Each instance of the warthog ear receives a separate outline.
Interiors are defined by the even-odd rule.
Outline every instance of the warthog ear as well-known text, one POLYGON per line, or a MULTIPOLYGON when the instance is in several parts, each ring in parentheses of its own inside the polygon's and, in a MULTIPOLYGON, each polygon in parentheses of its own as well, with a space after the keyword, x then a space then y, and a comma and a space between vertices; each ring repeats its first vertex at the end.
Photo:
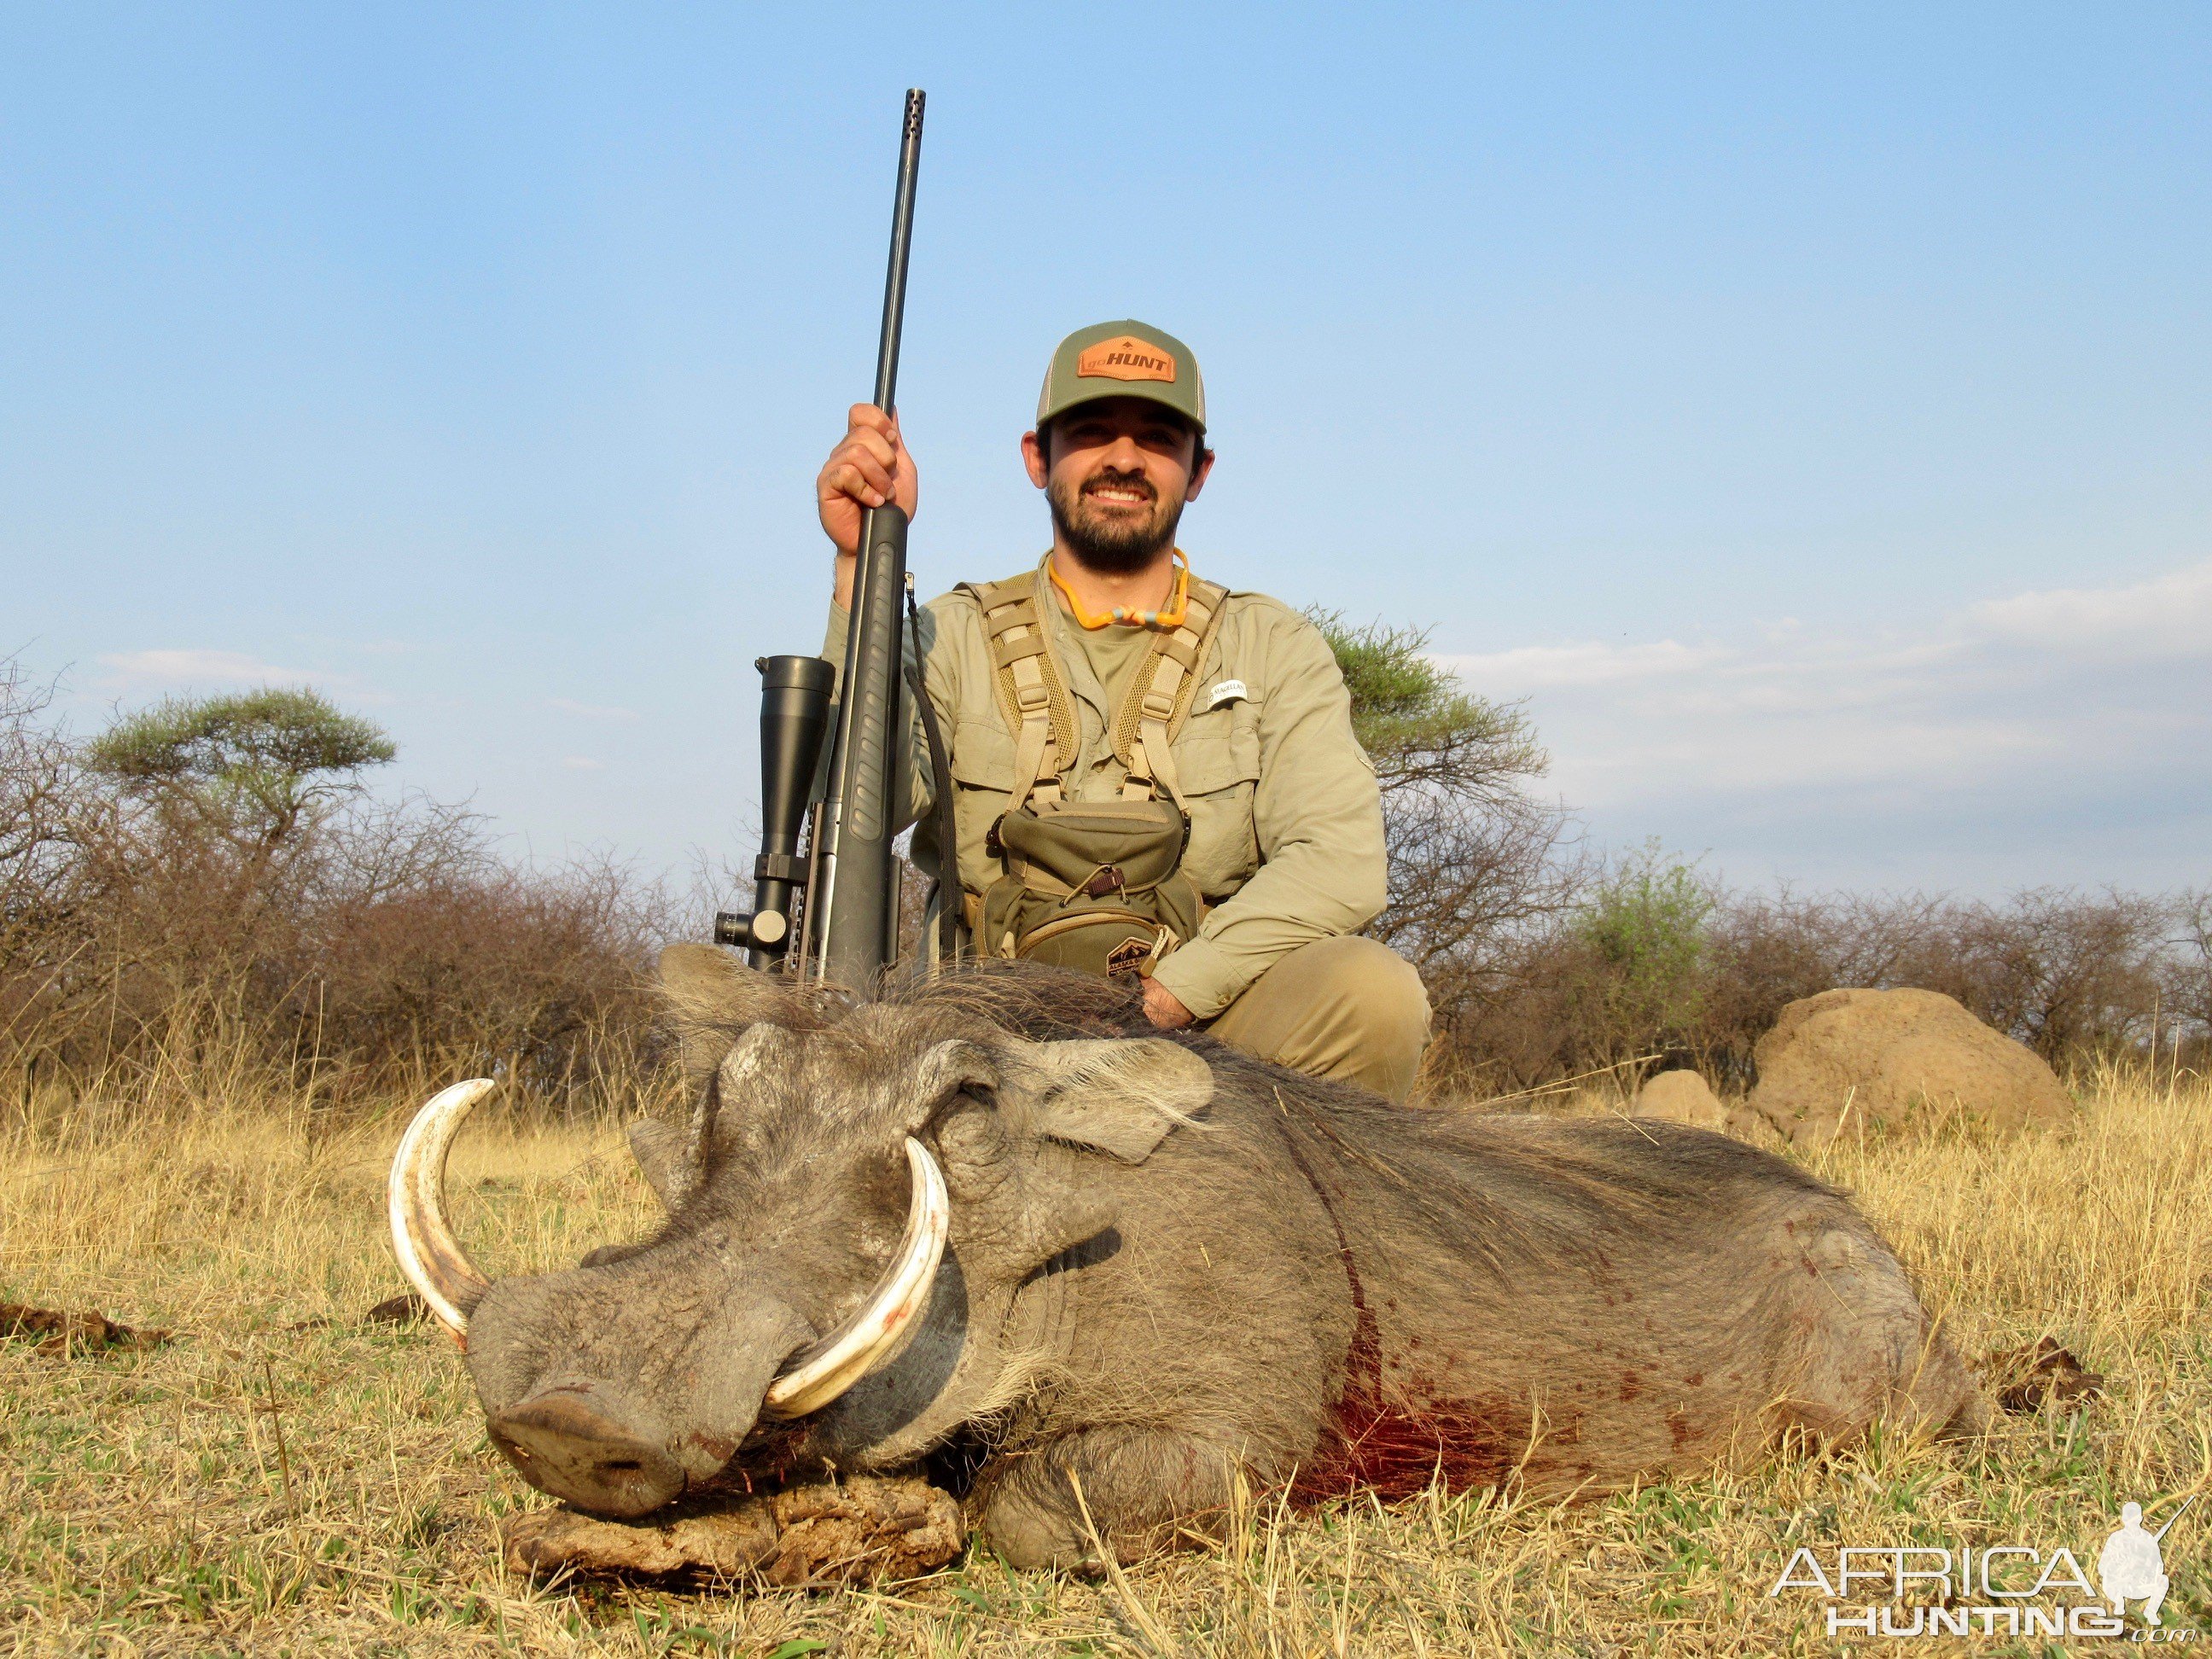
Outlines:
POLYGON ((1051 1138, 1106 1152, 1126 1164, 1143 1163, 1173 1127, 1190 1121, 1211 1099, 1214 1085, 1211 1069, 1199 1055, 1173 1042, 1158 1038, 1121 1038, 1025 1044, 1024 1057, 1035 1069, 1040 1093, 1036 1109, 1039 1129, 1051 1138))
POLYGON ((667 1210, 672 1212, 680 1206, 689 1190, 690 1178, 684 1164, 685 1136, 677 1127, 658 1120, 642 1117, 629 1125, 627 1137, 635 1158, 643 1176, 667 1210))
POLYGON ((749 1022, 766 1016, 784 999, 784 994, 769 976, 745 966, 726 949, 697 943, 678 943, 664 947, 657 961, 662 990, 681 1014, 724 1023, 749 1022))
POLYGON ((681 1028, 681 1066, 696 1085, 714 1071, 729 1047, 733 1030, 763 1019, 788 1000, 788 994, 768 975, 749 968, 724 949, 703 944, 682 943, 667 945, 658 957, 660 987, 681 1028))
POLYGON ((660 1119, 641 1118, 630 1123, 628 1141, 642 1175, 672 1214, 693 1197, 705 1173, 716 1127, 726 1103, 733 1098, 741 1103, 782 1032, 772 1025, 750 1026, 733 1041, 706 1032, 687 1033, 687 1044, 696 1040, 696 1052, 687 1047, 684 1061, 706 1074, 703 1086, 695 1086, 688 1125, 682 1129, 660 1119))

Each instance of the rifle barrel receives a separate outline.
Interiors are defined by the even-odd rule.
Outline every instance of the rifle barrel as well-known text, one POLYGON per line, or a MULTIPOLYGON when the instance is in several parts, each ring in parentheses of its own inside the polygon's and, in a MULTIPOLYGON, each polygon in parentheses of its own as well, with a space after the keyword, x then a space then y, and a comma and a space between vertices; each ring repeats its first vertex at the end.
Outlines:
POLYGON ((2162 1541, 2163 1538, 2195 1500, 2195 1494, 2191 1494, 2181 1506, 2155 1534, 2152 1534, 2154 1541, 2162 1541))
MULTIPOLYGON (((863 513, 841 697, 809 903, 808 948, 817 959, 801 963, 802 974, 831 981, 871 995, 895 951, 897 918, 892 896, 894 770, 902 714, 900 609, 905 586, 907 515, 893 503, 863 513)), ((875 390, 876 406, 893 411, 924 106, 924 93, 910 88, 907 94, 875 390)))
POLYGON ((895 409, 896 388, 925 102, 925 92, 918 88, 907 91, 894 216, 873 398, 874 404, 888 412, 895 409))

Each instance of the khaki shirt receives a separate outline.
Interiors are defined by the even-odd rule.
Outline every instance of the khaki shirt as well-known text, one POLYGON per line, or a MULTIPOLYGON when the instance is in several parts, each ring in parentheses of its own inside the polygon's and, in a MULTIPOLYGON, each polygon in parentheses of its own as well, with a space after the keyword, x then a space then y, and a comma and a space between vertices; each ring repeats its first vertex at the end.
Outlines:
MULTIPOLYGON (((1311 622, 1270 597, 1237 591, 1225 599, 1222 621, 1201 664, 1189 716, 1172 750, 1193 827, 1183 865, 1211 905, 1197 935, 1160 961, 1153 975, 1200 1019, 1216 1015, 1285 952, 1312 940, 1356 931, 1382 911, 1387 898, 1383 825, 1375 770, 1352 732, 1348 692, 1328 642, 1311 622)), ((986 832, 1012 799, 1016 742, 1000 709, 981 613, 970 594, 957 590, 932 601, 921 613, 924 686, 939 714, 955 783, 960 878, 975 893, 1004 873, 1002 863, 985 852, 986 832)), ((1115 799, 1126 775, 1109 739, 1113 709, 1085 647, 1086 633, 1056 599, 1049 607, 1050 647, 1074 704, 1080 731, 1077 762, 1064 781, 1073 799, 1115 799)), ((914 861, 928 874, 938 874, 932 781, 917 714, 910 708, 900 749, 898 823, 915 825, 914 861)), ((833 603, 823 655, 842 670, 848 615, 833 603)))

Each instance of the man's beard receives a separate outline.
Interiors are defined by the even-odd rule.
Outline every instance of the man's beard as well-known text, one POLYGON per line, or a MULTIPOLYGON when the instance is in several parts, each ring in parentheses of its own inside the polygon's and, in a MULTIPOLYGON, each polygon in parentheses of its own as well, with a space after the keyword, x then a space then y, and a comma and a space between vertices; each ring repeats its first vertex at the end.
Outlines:
POLYGON ((1049 508, 1058 536, 1085 567, 1103 574, 1127 575, 1145 569, 1172 545, 1184 501, 1181 495, 1165 501, 1152 482, 1103 469, 1073 487, 1056 480, 1047 492, 1049 508), (1144 492, 1151 500, 1150 510, 1140 513, 1102 511, 1085 493, 1090 487, 1108 480, 1123 487, 1144 492))

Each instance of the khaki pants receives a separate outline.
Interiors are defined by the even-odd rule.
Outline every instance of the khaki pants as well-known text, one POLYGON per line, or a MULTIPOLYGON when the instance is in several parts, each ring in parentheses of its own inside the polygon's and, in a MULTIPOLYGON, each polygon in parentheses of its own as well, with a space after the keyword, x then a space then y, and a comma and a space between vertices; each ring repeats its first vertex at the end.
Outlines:
POLYGON ((1381 943, 1364 937, 1340 936, 1310 942, 1287 953, 1209 1024, 1210 1035, 1244 1052, 1310 1074, 1354 1084, 1401 1103, 1411 1091, 1427 1039, 1431 1010, 1419 976, 1411 965, 1381 943))

